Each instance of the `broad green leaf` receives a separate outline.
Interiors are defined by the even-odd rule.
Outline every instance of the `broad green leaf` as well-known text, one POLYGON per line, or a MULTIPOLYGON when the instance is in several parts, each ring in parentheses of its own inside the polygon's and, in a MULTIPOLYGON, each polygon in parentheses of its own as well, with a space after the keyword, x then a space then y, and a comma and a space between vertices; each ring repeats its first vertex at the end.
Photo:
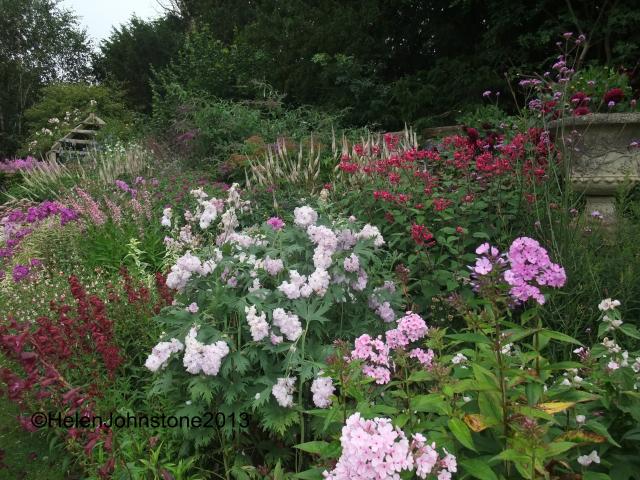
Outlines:
POLYGON ((463 342, 488 344, 492 344, 491 340, 486 336, 482 334, 478 333, 474 333, 468 332, 469 333, 450 334, 445 336, 450 339, 457 340, 463 342))
POLYGON ((321 468, 314 468, 307 470, 294 474, 293 477, 294 479, 307 480, 321 480, 324 478, 322 472, 327 469, 321 468))
POLYGON ((419 412, 432 412, 447 415, 450 413, 450 407, 442 394, 432 393, 433 394, 421 395, 412 398, 410 402, 410 409, 419 412))
POLYGON ((640 339, 640 333, 637 328, 633 325, 629 323, 623 323, 619 328, 620 332, 621 331, 628 336, 629 336, 636 339, 640 339))
POLYGON ((460 461, 460 465, 464 468, 465 472, 471 476, 480 480, 498 480, 498 478, 486 461, 481 460, 477 459, 465 459, 460 461))
POLYGON ((326 449, 329 445, 329 443, 325 441, 312 441, 296 445, 294 447, 305 452, 321 455, 326 449))
POLYGON ((611 480, 610 476, 604 473, 593 472, 588 470, 584 472, 583 476, 583 480, 611 480))
POLYGON ((540 331, 539 336, 544 338, 553 339, 561 342, 574 344, 578 345, 582 345, 582 343, 570 336, 559 332, 545 329, 540 331))
POLYGON ((512 449, 508 449, 503 451, 491 460, 502 460, 516 462, 526 462, 530 461, 530 457, 522 453, 512 449))
POLYGON ((546 445, 545 446, 545 450, 547 457, 553 457, 560 454, 565 452, 577 445, 571 442, 561 441, 559 442, 552 442, 546 445))
POLYGON ((470 430, 464 422, 458 418, 454 417, 448 421, 448 425, 451 431, 459 442, 465 447, 475 451, 476 450, 472 439, 470 430))

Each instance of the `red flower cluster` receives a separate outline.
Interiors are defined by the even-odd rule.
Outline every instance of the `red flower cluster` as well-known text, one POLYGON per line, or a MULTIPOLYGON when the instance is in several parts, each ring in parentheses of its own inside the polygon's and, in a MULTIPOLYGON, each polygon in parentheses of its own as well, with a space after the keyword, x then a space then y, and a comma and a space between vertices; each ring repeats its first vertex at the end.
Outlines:
POLYGON ((431 247, 436 244, 433 234, 429 231, 427 227, 423 225, 413 224, 411 230, 411 235, 416 244, 422 246, 431 247))
POLYGON ((624 98, 624 91, 620 88, 615 87, 611 89, 604 94, 603 100, 606 105, 611 101, 615 103, 621 102, 624 98))
MULTIPOLYGON (((0 380, 7 388, 0 391, 19 405, 24 414, 19 415, 18 420, 25 429, 34 431, 28 412, 33 408, 44 411, 58 411, 64 416, 78 414, 92 417, 97 400, 102 396, 102 389, 114 376, 124 359, 114 337, 114 321, 109 317, 106 303, 97 296, 88 294, 76 276, 70 276, 68 280, 74 302, 71 306, 62 302, 51 301, 49 305, 52 315, 39 317, 34 321, 18 321, 12 317, 0 321, 0 350, 12 363, 12 367, 0 367, 0 380), (77 387, 74 383, 86 384, 87 378, 92 379, 87 386, 77 387)), ((157 303, 152 307, 150 291, 141 284, 137 285, 127 271, 121 269, 122 289, 126 296, 123 301, 112 286, 108 298, 109 305, 122 303, 143 310, 148 315, 173 301, 173 296, 166 286, 164 276, 156 274, 159 298, 157 303)), ((67 437, 72 444, 80 443, 86 455, 90 455, 97 442, 102 442, 103 450, 111 453, 112 431, 104 426, 93 431, 85 429, 67 429, 67 437)), ((115 464, 115 457, 110 456, 98 471, 101 478, 109 478, 115 464)))

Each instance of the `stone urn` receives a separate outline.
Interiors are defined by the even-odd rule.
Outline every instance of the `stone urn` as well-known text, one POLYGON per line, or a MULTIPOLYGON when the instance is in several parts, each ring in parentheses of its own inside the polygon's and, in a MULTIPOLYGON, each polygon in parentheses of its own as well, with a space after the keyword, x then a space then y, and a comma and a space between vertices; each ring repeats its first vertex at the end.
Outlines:
POLYGON ((615 221, 615 196, 619 188, 626 184, 637 184, 640 180, 640 113, 628 113, 592 114, 564 119, 551 122, 549 130, 556 133, 556 142, 563 151, 568 163, 568 171, 573 190, 585 194, 587 215, 594 211, 600 212, 606 224, 615 221))

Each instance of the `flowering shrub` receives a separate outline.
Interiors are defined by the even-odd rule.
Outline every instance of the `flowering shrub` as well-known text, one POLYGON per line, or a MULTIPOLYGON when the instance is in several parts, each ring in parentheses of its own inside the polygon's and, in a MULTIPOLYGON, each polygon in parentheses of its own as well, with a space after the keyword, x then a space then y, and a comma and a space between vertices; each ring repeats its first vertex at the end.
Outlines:
POLYGON ((0 173, 4 173, 11 174, 29 170, 36 168, 39 162, 35 158, 28 156, 24 159, 16 159, 0 161, 0 173))
POLYGON ((535 115, 546 120, 554 120, 565 116, 583 116, 590 113, 632 111, 636 110, 637 100, 632 97, 629 75, 625 73, 619 73, 607 67, 592 67, 584 69, 579 68, 580 58, 583 48, 587 48, 584 35, 575 36, 569 31, 564 36, 565 41, 557 44, 562 53, 557 57, 550 70, 541 75, 520 80, 518 85, 526 91, 529 98, 527 106, 535 115))
POLYGON ((419 149, 409 138, 391 134, 384 135, 381 143, 356 144, 351 150, 345 149, 337 169, 337 177, 329 196, 341 208, 378 226, 392 247, 409 253, 402 259, 408 269, 408 292, 417 304, 424 304, 441 292, 459 291, 470 275, 464 264, 474 258, 473 251, 479 239, 493 238, 502 243, 512 236, 510 232, 518 229, 527 212, 535 207, 538 192, 542 190, 556 159, 555 148, 546 132, 535 128, 509 135, 491 129, 482 135, 475 128, 466 128, 465 134, 446 137, 429 149, 419 149))
MULTIPOLYGON (((45 201, 39 204, 23 209, 13 209, 5 216, 0 219, 0 261, 0 281, 4 275, 17 251, 19 251, 20 243, 46 220, 52 217, 59 217, 59 226, 63 226, 78 219, 78 212, 58 202, 45 201)), ((12 278, 17 283, 27 276, 31 267, 39 267, 39 259, 32 259, 29 265, 16 265, 12 267, 12 278)))
MULTIPOLYGON (((159 375, 154 392, 170 398, 180 415, 194 415, 213 410, 236 415, 243 411, 255 415, 257 421, 242 425, 241 431, 258 435, 258 423, 266 435, 276 435, 289 445, 297 435, 292 425, 298 424, 301 430, 298 439, 304 440, 304 422, 300 423, 306 399, 312 397, 316 405, 326 405, 332 390, 331 379, 314 378, 315 366, 334 338, 350 338, 366 329, 380 329, 383 322, 380 312, 388 322, 394 320, 398 299, 392 282, 385 283, 377 250, 386 243, 376 227, 362 224, 355 219, 333 219, 309 206, 297 207, 290 218, 271 218, 262 224, 240 230, 238 217, 251 206, 242 201, 235 185, 228 190, 226 199, 211 198, 201 190, 192 191, 197 207, 185 212, 186 224, 179 228, 177 212, 164 211, 163 221, 177 236, 166 242, 180 254, 167 277, 167 285, 177 291, 177 304, 160 315, 166 331, 147 359, 146 366, 159 375)), ((185 435, 203 445, 210 441, 210 437, 184 430, 185 435)), ((233 430, 227 424, 224 435, 231 435, 233 430)))
MULTIPOLYGON (((121 280, 117 285, 109 284, 104 299, 88 292, 76 276, 69 276, 68 282, 73 302, 68 302, 64 295, 50 302, 50 315, 40 315, 34 322, 29 318, 17 319, 11 314, 0 322, 0 351, 6 360, 0 370, 0 376, 5 386, 1 393, 20 407, 19 423, 30 432, 36 430, 29 417, 35 412, 60 412, 62 416, 75 414, 107 418, 118 406, 105 393, 132 369, 138 368, 140 345, 148 344, 153 332, 149 322, 152 313, 172 302, 172 295, 164 290, 165 277, 158 276, 158 295, 154 295, 145 287, 132 279, 127 270, 121 270, 121 280)), ((69 428, 58 431, 71 451, 82 452, 86 468, 96 470, 100 478, 108 478, 115 467, 114 432, 103 424, 94 429, 69 428), (92 458, 93 450, 101 450, 98 456, 92 458)))
MULTIPOLYGON (((385 466, 377 478, 398 478, 397 473, 412 468, 408 431, 425 435, 435 445, 455 454, 454 469, 432 473, 433 478, 448 478, 451 471, 482 479, 509 478, 562 478, 574 474, 589 478, 626 478, 635 467, 603 461, 603 455, 629 462, 639 447, 632 441, 639 415, 640 358, 624 349, 610 336, 640 337, 636 327, 623 322, 617 309, 619 302, 606 298, 601 304, 600 342, 589 349, 563 333, 548 330, 535 322, 544 289, 562 286, 561 268, 551 263, 545 250, 536 242, 527 238, 514 241, 506 256, 487 244, 478 247, 478 260, 488 259, 493 269, 487 271, 482 261, 475 264, 478 298, 466 302, 458 295, 446 300, 458 310, 468 327, 456 333, 428 326, 420 316, 410 313, 398 321, 398 326, 375 339, 366 334, 355 340, 355 349, 349 354, 347 345, 338 345, 323 374, 334 379, 337 393, 323 409, 308 412, 325 420, 315 435, 328 435, 342 419, 347 420, 338 444, 336 440, 298 445, 303 450, 318 453, 326 465, 333 465, 337 447, 342 447, 342 455, 325 475, 329 478, 356 478, 368 468, 368 461, 385 466), (537 284, 538 293, 524 300, 509 284, 514 270, 531 269, 531 281, 544 279, 549 268, 556 281, 537 284), (554 361, 543 355, 550 342, 573 344, 576 360, 554 361), (364 422, 360 419, 385 413, 392 423, 383 422, 381 440, 374 439, 380 419, 364 422), (375 368, 385 370, 384 376, 376 375, 375 368), (531 302, 534 308, 522 309, 531 302), (420 347, 422 354, 413 354, 420 347)), ((444 466, 447 457, 437 462, 437 453, 433 452, 428 465, 444 466)), ((416 476, 424 479, 416 461, 416 476)))

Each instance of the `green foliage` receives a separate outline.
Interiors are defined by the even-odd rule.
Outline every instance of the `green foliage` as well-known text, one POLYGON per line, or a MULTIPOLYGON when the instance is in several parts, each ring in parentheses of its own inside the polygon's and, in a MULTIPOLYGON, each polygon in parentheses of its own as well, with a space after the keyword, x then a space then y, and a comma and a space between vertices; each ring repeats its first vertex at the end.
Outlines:
POLYGON ((25 154, 42 155, 60 138, 80 123, 90 113, 95 113, 107 123, 107 131, 102 133, 102 138, 115 134, 122 140, 126 140, 128 129, 133 127, 134 118, 131 112, 126 109, 123 102, 122 93, 106 86, 81 83, 59 83, 47 86, 42 89, 42 95, 39 101, 25 111, 24 116, 30 134, 22 148, 21 152, 25 154))
POLYGON ((58 0, 30 0, 26 1, 2 0, 0 6, 2 13, 0 20, 0 157, 11 156, 22 142, 26 131, 23 117, 25 110, 38 100, 41 88, 45 85, 63 81, 75 82, 83 80, 88 76, 89 70, 87 64, 89 58, 90 46, 86 33, 80 29, 77 18, 73 13, 60 7, 58 0))
POLYGON ((107 39, 100 44, 100 53, 93 58, 93 68, 97 78, 110 84, 116 84, 124 91, 127 104, 138 111, 150 112, 152 93, 150 82, 153 70, 158 70, 166 66, 175 56, 182 42, 185 25, 181 19, 170 13, 156 20, 146 21, 133 16, 127 23, 115 28, 107 39))

